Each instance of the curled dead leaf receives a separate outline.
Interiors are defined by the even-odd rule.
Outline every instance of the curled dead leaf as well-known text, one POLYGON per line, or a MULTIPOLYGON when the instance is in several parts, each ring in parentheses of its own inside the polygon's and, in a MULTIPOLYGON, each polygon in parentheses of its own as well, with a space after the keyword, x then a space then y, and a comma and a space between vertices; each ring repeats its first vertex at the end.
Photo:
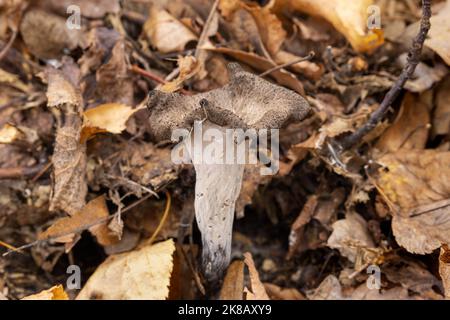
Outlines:
POLYGON ((157 7, 158 6, 152 6, 149 13, 149 17, 143 27, 143 31, 146 36, 154 47, 161 53, 165 53, 178 51, 182 51, 189 42, 197 40, 197 36, 183 24, 165 10, 157 7))
POLYGON ((254 263, 251 253, 247 252, 244 255, 244 261, 248 268, 250 277, 251 291, 245 288, 246 296, 245 300, 270 300, 264 287, 264 286, 260 280, 259 275, 254 263))

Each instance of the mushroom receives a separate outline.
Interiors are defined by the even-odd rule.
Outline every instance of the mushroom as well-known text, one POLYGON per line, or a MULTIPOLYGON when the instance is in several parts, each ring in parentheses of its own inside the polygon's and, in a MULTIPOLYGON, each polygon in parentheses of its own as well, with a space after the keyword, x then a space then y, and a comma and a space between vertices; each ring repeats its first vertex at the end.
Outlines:
POLYGON ((269 130, 273 132, 292 121, 301 121, 309 114, 310 107, 306 100, 295 92, 271 83, 258 76, 245 71, 236 63, 230 63, 228 67, 230 78, 230 83, 221 88, 190 96, 153 90, 149 94, 148 107, 150 114, 150 133, 157 141, 183 138, 182 149, 187 152, 194 165, 196 173, 195 200, 195 214, 198 226, 202 235, 202 269, 207 280, 213 283, 221 278, 230 261, 232 228, 236 201, 240 193, 245 163, 235 161, 231 163, 225 161, 228 153, 234 154, 235 147, 246 143, 246 139, 233 139, 233 145, 225 143, 230 129, 254 130, 260 132, 269 130), (214 150, 208 158, 203 160, 202 155, 206 151, 214 150))

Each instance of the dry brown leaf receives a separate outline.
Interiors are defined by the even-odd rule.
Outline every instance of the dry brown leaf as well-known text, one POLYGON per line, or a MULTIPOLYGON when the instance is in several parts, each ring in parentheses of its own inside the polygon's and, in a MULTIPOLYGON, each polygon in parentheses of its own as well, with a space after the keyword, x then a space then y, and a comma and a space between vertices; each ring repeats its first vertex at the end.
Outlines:
POLYGON ((245 288, 244 292, 246 292, 246 296, 245 300, 269 300, 269 298, 262 282, 260 281, 258 272, 255 266, 251 253, 247 252, 244 255, 244 261, 248 268, 250 277, 251 291, 245 288))
POLYGON ((383 37, 381 29, 373 32, 367 32, 368 7, 373 4, 372 0, 356 0, 351 1, 347 0, 277 0, 275 9, 284 12, 292 10, 308 13, 313 16, 321 17, 329 22, 340 32, 345 36, 355 50, 359 52, 371 52, 378 47, 383 44, 383 37))
POLYGON ((113 47, 111 56, 108 62, 99 67, 96 72, 96 92, 101 101, 108 102, 122 103, 126 105, 133 105, 133 100, 134 92, 133 81, 128 72, 128 59, 124 40, 118 40, 113 47))
POLYGON ((109 215, 104 196, 99 196, 86 204, 81 211, 69 217, 65 217, 58 220, 46 230, 40 234, 39 233, 38 239, 42 240, 51 238, 55 238, 60 241, 63 242, 71 241, 71 237, 66 236, 80 233, 82 230, 89 229, 94 236, 96 236, 98 242, 102 245, 110 245, 118 241, 118 238, 112 234, 111 230, 108 230, 107 223, 105 220, 109 215))
POLYGON ((263 51, 267 50, 270 55, 275 55, 279 50, 286 37, 287 33, 283 28, 282 23, 272 11, 275 1, 271 1, 263 7, 259 5, 239 0, 221 0, 219 3, 219 8, 223 16, 228 20, 236 19, 238 15, 242 15, 242 10, 249 12, 253 18, 259 31, 259 36, 264 45, 263 51))
POLYGON ((197 40, 197 36, 183 24, 165 10, 152 6, 149 13, 149 17, 143 27, 143 32, 151 43, 159 52, 164 53, 182 51, 189 42, 197 40))
POLYGON ((80 141, 82 142, 87 140, 88 138, 96 133, 107 132, 118 134, 126 129, 126 123, 133 114, 140 109, 133 109, 126 105, 118 103, 106 103, 108 104, 103 104, 88 110, 83 113, 83 126, 80 141))
POLYGON ((116 14, 119 13, 120 7, 119 0, 46 0, 44 5, 48 8, 51 8, 57 12, 61 15, 67 15, 67 8, 71 5, 77 5, 80 9, 80 14, 86 17, 96 19, 101 18, 108 13, 112 13, 116 14))
POLYGON ((78 68, 72 63, 68 62, 64 64, 62 71, 53 69, 47 69, 47 76, 48 86, 46 95, 48 100, 47 105, 51 109, 60 117, 64 118, 63 122, 60 118, 58 126, 52 162, 54 169, 54 182, 53 191, 50 204, 50 211, 63 210, 70 214, 74 214, 84 206, 87 192, 87 185, 85 180, 86 162, 86 146, 80 143, 81 123, 81 114, 83 107, 83 101, 79 90, 76 84, 76 79, 78 72, 78 68))
POLYGON ((222 287, 220 293, 220 300, 243 300, 244 278, 244 266, 245 266, 244 262, 240 260, 237 260, 230 264, 230 265, 225 276, 222 287))
POLYGON ((409 93, 407 93, 404 98, 398 115, 396 119, 393 123, 382 135, 375 146, 379 151, 392 153, 400 149, 406 150, 409 149, 424 149, 428 136, 430 117, 426 105, 418 99, 416 95, 409 93))
MULTIPOLYGON (((405 84, 406 89, 412 92, 416 92, 420 93, 425 91, 429 89, 436 83, 443 79, 448 73, 448 67, 441 63, 436 63, 432 68, 423 62, 419 62, 416 68, 412 77, 405 84)), ((398 59, 402 68, 406 67, 407 61, 407 53, 401 55, 398 59)))
POLYGON ((165 300, 169 295, 169 288, 173 265, 173 255, 175 251, 175 246, 173 240, 169 240, 152 245, 147 245, 135 251, 109 256, 97 269, 89 279, 84 287, 76 298, 78 300, 95 299, 110 300, 114 299, 125 300, 165 300))
POLYGON ((260 175, 261 163, 256 165, 246 165, 244 169, 243 179, 241 188, 239 196, 236 202, 236 209, 235 207, 237 217, 244 217, 245 206, 252 203, 253 196, 257 190, 259 186, 268 183, 271 179, 272 176, 264 175, 260 175))
POLYGON ((355 300, 403 300, 408 299, 409 295, 407 289, 402 287, 396 287, 386 290, 382 290, 382 291, 374 289, 369 289, 366 283, 363 283, 351 293, 350 299, 355 300))
POLYGON ((423 295, 433 292, 433 287, 440 287, 440 281, 429 271, 425 265, 412 260, 397 258, 393 259, 389 259, 382 267, 383 275, 391 282, 400 285, 407 290, 423 295))
POLYGON ((283 288, 273 284, 269 283, 264 283, 265 288, 271 300, 305 300, 306 298, 305 296, 296 289, 294 288, 283 288))
POLYGON ((161 91, 168 92, 174 92, 182 88, 184 81, 185 81, 191 78, 195 75, 200 71, 200 65, 197 60, 194 56, 187 56, 183 57, 178 57, 178 66, 180 70, 179 74, 177 78, 171 81, 164 84, 160 89, 161 91))
POLYGON ((20 31, 23 39, 29 50, 37 57, 43 59, 49 59, 61 57, 65 48, 69 49, 73 49, 80 43, 81 39, 82 31, 77 29, 71 30, 66 27, 66 19, 39 9, 30 9, 23 17, 20 27, 20 31))
MULTIPOLYGON (((203 48, 215 52, 222 53, 230 56, 246 64, 259 71, 263 72, 274 67, 274 64, 268 60, 255 54, 233 49, 223 47, 219 48, 209 46, 203 48)), ((274 78, 279 84, 287 87, 293 90, 302 95, 304 95, 304 89, 302 83, 292 74, 286 71, 278 70, 271 73, 270 76, 274 78)))
POLYGON ((450 21, 448 18, 450 14, 450 1, 447 0, 445 7, 440 10, 437 14, 432 16, 430 20, 431 28, 425 41, 425 45, 433 50, 450 66, 450 44, 449 40, 450 36, 450 21))
POLYGON ((63 286, 62 285, 58 285, 46 290, 44 290, 36 294, 31 295, 24 298, 20 300, 69 300, 68 296, 64 290, 63 286))
POLYGON ((432 121, 433 125, 432 131, 434 135, 446 135, 450 133, 450 76, 440 84, 437 90, 435 101, 436 105, 434 112, 432 121))
POLYGON ((345 198, 345 191, 341 188, 337 188, 333 192, 319 195, 311 195, 307 200, 303 207, 301 212, 292 225, 289 237, 289 250, 286 257, 289 261, 297 252, 311 249, 309 241, 305 237, 305 227, 311 220, 313 218, 319 221, 324 225, 328 225, 331 219, 336 212, 337 208, 341 205, 345 198))
POLYGON ((439 263, 439 271, 443 284, 446 299, 450 299, 450 250, 448 246, 449 245, 443 245, 440 250, 439 263))
POLYGON ((375 180, 376 186, 385 201, 389 206, 393 215, 392 226, 397 242, 410 252, 421 254, 430 253, 443 244, 450 243, 450 220, 448 216, 448 209, 450 205, 450 185, 448 177, 450 176, 450 152, 442 152, 434 150, 402 151, 381 157, 377 162, 382 165, 375 180))
POLYGON ((359 248, 374 248, 375 246, 367 228, 367 223, 359 214, 352 212, 348 212, 345 219, 338 220, 332 225, 333 231, 328 240, 327 245, 332 248, 338 249, 341 254, 346 257, 355 264, 359 248))
POLYGON ((310 300, 342 300, 344 299, 341 285, 337 277, 333 275, 328 275, 320 284, 314 291, 311 295, 307 295, 310 300))

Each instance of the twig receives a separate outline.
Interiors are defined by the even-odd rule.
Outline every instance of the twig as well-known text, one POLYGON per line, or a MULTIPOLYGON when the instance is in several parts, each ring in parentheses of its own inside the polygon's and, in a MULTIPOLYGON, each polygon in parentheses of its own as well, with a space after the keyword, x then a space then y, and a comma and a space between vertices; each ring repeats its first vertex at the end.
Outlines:
POLYGON ((33 176, 39 172, 42 168, 42 165, 36 165, 38 166, 30 167, 16 167, 4 168, 0 168, 0 180, 3 179, 14 179, 28 177, 33 176))
POLYGON ((166 83, 166 81, 160 77, 154 74, 135 65, 132 65, 130 68, 131 71, 135 73, 139 74, 150 79, 159 83, 164 84, 166 83))
MULTIPOLYGON (((161 84, 165 84, 169 81, 167 81, 160 77, 148 71, 141 68, 136 65, 132 65, 130 68, 131 71, 138 74, 157 82, 161 84)), ((186 95, 190 95, 192 94, 188 91, 182 88, 181 87, 180 92, 186 95)))
POLYGON ((348 149, 360 142, 363 137, 376 127, 380 120, 382 119, 393 102, 398 96, 407 81, 413 74, 420 60, 420 56, 426 36, 430 28, 431 6, 431 0, 422 0, 422 17, 420 25, 420 29, 413 42, 408 54, 407 64, 402 71, 399 77, 385 96, 378 109, 373 112, 367 122, 363 126, 359 128, 352 134, 342 139, 340 143, 342 150, 348 149))
POLYGON ((197 59, 199 56, 201 46, 202 47, 208 36, 209 27, 212 21, 218 5, 219 4, 219 0, 215 0, 212 6, 206 21, 203 27, 203 29, 198 41, 196 49, 194 55, 197 59))
MULTIPOLYGON (((71 230, 70 233, 56 234, 50 237, 43 239, 39 239, 27 244, 21 246, 14 249, 9 250, 1 256, 6 256, 11 253, 15 252, 31 247, 40 243, 54 240, 70 234, 77 233, 87 230, 92 227, 99 224, 104 223, 110 220, 117 215, 113 214, 103 218, 99 219, 94 222, 90 224, 84 225, 81 227, 71 230)), ((130 210, 152 196, 152 194, 148 194, 135 202, 128 206, 124 208, 121 212, 122 214, 130 210)))
POLYGON ((8 51, 11 47, 15 40, 17 36, 18 32, 17 30, 13 30, 13 32, 9 40, 3 49, 1 50, 0 55, 0 61, 5 57, 8 51))
POLYGON ((159 224, 148 242, 150 244, 152 244, 156 237, 159 233, 168 217, 170 211, 171 205, 171 197, 169 192, 167 191, 165 192, 166 196, 166 206, 162 217, 159 224))
POLYGON ((290 66, 297 63, 308 60, 312 59, 315 55, 315 54, 312 50, 308 55, 304 57, 300 57, 289 62, 274 67, 265 71, 258 76, 263 77, 271 73, 290 66))

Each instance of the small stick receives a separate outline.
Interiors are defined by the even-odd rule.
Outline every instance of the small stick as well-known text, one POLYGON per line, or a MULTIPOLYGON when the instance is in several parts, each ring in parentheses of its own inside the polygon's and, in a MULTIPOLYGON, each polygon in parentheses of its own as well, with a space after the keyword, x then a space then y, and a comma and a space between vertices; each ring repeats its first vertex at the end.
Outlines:
POLYGON ((219 2, 219 0, 215 0, 211 8, 210 12, 204 25, 203 28, 201 35, 200 35, 194 55, 197 59, 199 57, 200 47, 203 46, 204 42, 206 41, 207 37, 208 30, 214 16, 214 14, 218 6, 219 2))
POLYGON ((290 66, 297 63, 308 60, 312 59, 315 55, 315 54, 312 50, 308 55, 304 57, 300 57, 289 62, 274 67, 265 71, 258 76, 263 77, 271 73, 290 66))
POLYGON ((33 167, 18 167, 0 168, 0 180, 3 179, 13 179, 27 177, 37 174, 42 168, 41 164, 33 167))
POLYGON ((166 196, 166 206, 162 217, 159 224, 148 242, 150 244, 152 244, 156 237, 159 233, 168 217, 170 211, 171 205, 171 197, 169 192, 167 191, 165 192, 166 196))
POLYGON ((423 45, 430 27, 431 7, 431 0, 422 0, 422 17, 420 25, 420 29, 413 42, 408 54, 408 58, 406 66, 403 69, 399 77, 391 88, 387 93, 377 110, 376 110, 371 114, 369 119, 362 127, 358 128, 355 132, 341 140, 340 145, 343 150, 349 149, 358 143, 367 134, 374 129, 387 112, 388 109, 397 97, 407 81, 413 74, 420 60, 420 55, 422 51, 423 45))
POLYGON ((13 30, 13 32, 9 40, 3 49, 1 50, 0 55, 0 61, 5 57, 8 51, 11 47, 15 40, 17 36, 18 32, 17 30, 13 30))

